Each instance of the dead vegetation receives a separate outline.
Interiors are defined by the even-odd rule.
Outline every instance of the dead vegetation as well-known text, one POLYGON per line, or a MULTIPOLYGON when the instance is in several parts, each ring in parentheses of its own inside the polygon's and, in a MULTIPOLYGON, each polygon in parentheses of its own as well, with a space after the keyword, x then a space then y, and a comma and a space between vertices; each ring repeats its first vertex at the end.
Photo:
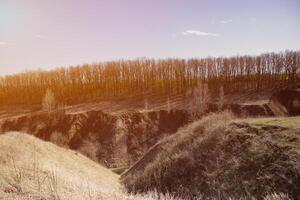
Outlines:
POLYGON ((100 195, 104 196, 108 193, 118 189, 118 176, 101 166, 78 153, 58 147, 50 143, 44 142, 26 134, 15 133, 1 134, 0 143, 0 196, 6 199, 91 199, 90 196, 100 195))
MULTIPOLYGON (((234 119, 233 113, 227 112, 209 115, 181 130, 176 134, 155 145, 144 157, 126 172, 122 176, 122 180, 128 191, 141 194, 140 196, 124 194, 119 188, 108 191, 103 191, 103 185, 94 184, 93 176, 91 184, 89 179, 85 185, 81 180, 86 180, 85 173, 82 169, 76 168, 66 175, 60 171, 65 168, 55 159, 64 160, 65 152, 55 152, 54 160, 40 147, 40 157, 44 157, 42 163, 51 163, 49 168, 40 167, 41 160, 33 161, 34 156, 29 156, 25 153, 25 157, 3 156, 5 154, 14 154, 16 150, 20 154, 28 150, 18 150, 5 146, 12 152, 4 150, 1 154, 4 165, 0 167, 0 197, 7 199, 144 199, 174 199, 170 194, 186 199, 226 199, 230 198, 259 199, 275 200, 293 198, 298 198, 299 188, 299 128, 300 121, 298 117, 234 119)), ((205 110, 220 112, 227 108, 240 115, 250 116, 265 115, 270 109, 267 104, 259 105, 230 105, 225 103, 224 91, 221 87, 217 104, 208 104, 210 97, 208 87, 204 84, 191 95, 190 114, 184 110, 174 110, 175 102, 169 98, 164 102, 165 110, 153 110, 151 99, 144 100, 143 112, 129 112, 116 115, 95 110, 88 112, 73 114, 67 114, 64 109, 55 108, 47 112, 13 118, 0 122, 0 128, 5 131, 14 130, 29 132, 41 138, 52 142, 64 147, 70 147, 83 153, 93 160, 114 168, 114 172, 120 174, 129 166, 143 156, 151 146, 161 139, 176 132, 178 128, 190 122, 196 112, 201 114, 192 119, 203 116, 205 110)), ((78 160, 67 160, 69 165, 74 165, 78 160)), ((18 143, 10 146, 24 146, 18 143)), ((31 143, 26 139, 25 146, 31 143)), ((290 100, 293 104, 297 98, 290 100)), ((281 104, 288 108, 289 104, 281 104)))
POLYGON ((232 119, 232 115, 228 112, 209 115, 181 130, 176 134, 162 141, 156 145, 138 162, 126 172, 122 176, 122 182, 129 192, 137 193, 141 193, 153 190, 164 193, 170 192, 180 197, 196 198, 213 199, 242 199, 286 199, 291 198, 298 199, 300 192, 300 170, 299 166, 300 160, 300 134, 299 129, 291 129, 278 126, 271 126, 257 127, 247 123, 238 122, 232 119))
MULTIPOLYGON (((75 152, 58 147, 50 143, 44 142, 26 134, 12 133, 0 135, 0 197, 7 199, 75 199, 142 200, 207 199, 248 199, 253 198, 257 199, 276 200, 298 198, 299 190, 299 134, 299 117, 283 118, 268 118, 236 119, 231 112, 225 112, 212 114, 181 129, 178 133, 167 138, 153 147, 142 159, 122 175, 122 181, 132 194, 127 194, 123 192, 118 182, 118 176, 83 156, 75 152)), ((118 168, 113 170, 120 174, 124 169, 118 168)), ((150 113, 147 118, 153 118, 156 116, 150 113)), ((161 113, 160 120, 165 119, 161 113)), ((168 123, 160 122, 168 127, 168 123)), ((171 113, 166 112, 165 115, 170 115, 171 113)), ((132 129, 137 130, 132 125, 132 129)))
POLYGON ((118 182, 118 175, 83 156, 75 152, 61 148, 51 143, 45 142, 26 134, 12 132, 0 136, 0 199, 11 200, 83 200, 158 200, 178 200, 167 193, 164 195, 157 192, 152 192, 142 195, 133 195, 127 194, 123 191, 118 182))

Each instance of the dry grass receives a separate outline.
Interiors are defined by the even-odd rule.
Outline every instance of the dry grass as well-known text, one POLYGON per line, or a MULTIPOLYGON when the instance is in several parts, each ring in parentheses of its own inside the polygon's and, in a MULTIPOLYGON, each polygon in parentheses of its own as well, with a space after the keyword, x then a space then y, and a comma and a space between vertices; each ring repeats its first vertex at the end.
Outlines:
POLYGON ((56 145, 39 140, 29 135, 17 133, 9 133, 0 136, 0 161, 1 165, 0 172, 1 176, 0 180, 0 190, 8 196, 15 198, 19 195, 23 198, 29 195, 33 195, 39 197, 54 199, 89 199, 90 193, 103 194, 119 189, 118 180, 118 176, 101 166, 78 153, 58 147, 56 145))
POLYGON ((290 197, 288 195, 281 193, 272 193, 267 195, 266 195, 263 200, 290 200, 290 197))
MULTIPOLYGON (((274 127, 274 120, 261 118, 249 120, 251 125, 245 123, 234 118, 230 112, 212 114, 182 129, 176 134, 164 140, 158 145, 160 154, 155 154, 140 168, 136 168, 133 173, 128 173, 123 180, 128 190, 134 193, 142 191, 142 194, 135 195, 125 193, 119 183, 119 176, 82 155, 77 153, 40 140, 32 136, 18 133, 8 133, 0 136, 0 199, 11 200, 37 199, 54 200, 104 199, 111 200, 174 200, 195 198, 200 199, 224 199, 255 198, 269 200, 286 200, 290 197, 296 197, 299 186, 299 150, 300 133, 296 126, 291 129, 274 127), (255 124, 267 119, 265 126, 271 129, 257 128, 255 124), (274 134, 274 130, 279 132, 282 134, 274 134)), ((296 118, 279 118, 286 121, 290 119, 295 122, 296 118)))
POLYGON ((130 192, 141 193, 155 189, 163 193, 171 192, 180 197, 185 197, 198 199, 199 197, 213 199, 261 199, 265 196, 266 199, 279 199, 287 194, 294 198, 298 198, 300 184, 299 180, 300 174, 299 161, 300 163, 300 135, 299 130, 291 129, 276 129, 272 126, 267 129, 259 129, 254 126, 241 122, 237 123, 230 112, 222 112, 224 113, 211 114, 181 130, 176 134, 166 139, 155 146, 137 163, 130 169, 122 175, 122 182, 130 192), (274 131, 280 133, 274 136, 274 131), (278 190, 278 194, 273 192, 278 190))
POLYGON ((163 195, 156 192, 151 192, 141 195, 132 195, 124 192, 118 181, 119 176, 109 170, 90 160, 84 156, 73 151, 64 149, 50 143, 45 142, 26 134, 11 132, 0 136, 0 199, 7 200, 100 200, 178 200, 170 195, 163 195))

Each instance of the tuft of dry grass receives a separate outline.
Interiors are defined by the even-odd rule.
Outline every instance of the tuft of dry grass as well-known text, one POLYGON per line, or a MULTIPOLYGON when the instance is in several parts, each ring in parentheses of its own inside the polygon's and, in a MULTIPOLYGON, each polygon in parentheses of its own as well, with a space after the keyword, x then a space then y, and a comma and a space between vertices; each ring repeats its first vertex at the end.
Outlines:
POLYGON ((300 134, 293 129, 275 129, 278 134, 274 135, 274 131, 273 127, 263 129, 259 129, 246 123, 237 123, 233 116, 229 111, 211 114, 198 121, 191 124, 185 128, 178 131, 178 133, 162 141, 155 146, 138 162, 126 172, 121 177, 122 182, 129 192, 138 193, 143 193, 153 189, 163 193, 170 192, 179 197, 185 197, 191 199, 196 199, 200 198, 209 199, 261 199, 265 196, 268 199, 285 194, 289 195, 294 198, 298 198, 300 185, 299 179, 300 175, 300 170, 299 166, 300 160, 300 134), (275 190, 279 193, 271 195, 275 190))
POLYGON ((290 200, 290 197, 288 195, 281 193, 272 193, 267 195, 262 199, 265 200, 290 200))

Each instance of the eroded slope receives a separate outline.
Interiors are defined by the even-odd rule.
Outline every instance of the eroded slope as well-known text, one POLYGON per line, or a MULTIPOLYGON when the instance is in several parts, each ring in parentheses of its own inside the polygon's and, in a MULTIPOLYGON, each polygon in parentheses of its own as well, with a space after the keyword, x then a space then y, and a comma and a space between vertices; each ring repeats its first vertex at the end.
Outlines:
MULTIPOLYGON (((122 175, 122 181, 128 191, 140 193, 150 189, 162 192, 171 192, 181 196, 185 196, 190 195, 190 199, 199 195, 209 198, 226 199, 232 198, 237 199, 244 198, 248 199, 255 198, 261 199, 265 196, 272 192, 285 193, 295 199, 299 199, 300 189, 300 126, 300 118, 291 118, 291 122, 295 126, 283 126, 279 123, 264 123, 264 119, 253 119, 247 124, 247 119, 241 120, 233 120, 228 113, 221 113, 208 116, 199 121, 193 123, 185 128, 180 130, 174 135, 160 142, 148 151, 143 158, 122 175)), ((281 118, 277 121, 284 120, 289 121, 289 118, 281 118)))

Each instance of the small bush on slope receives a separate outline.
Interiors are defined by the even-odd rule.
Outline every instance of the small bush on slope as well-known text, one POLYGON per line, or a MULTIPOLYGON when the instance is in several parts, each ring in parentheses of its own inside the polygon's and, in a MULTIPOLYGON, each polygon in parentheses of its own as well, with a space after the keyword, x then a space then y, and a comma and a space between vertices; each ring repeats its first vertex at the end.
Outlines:
POLYGON ((126 187, 129 192, 140 193, 155 189, 163 193, 169 192, 179 196, 188 196, 192 199, 200 194, 205 198, 210 198, 225 199, 232 198, 237 199, 244 198, 248 199, 253 198, 261 199, 268 194, 271 199, 269 194, 274 192, 285 193, 295 198, 299 198, 300 190, 300 150, 300 130, 291 130, 273 126, 269 129, 265 127, 263 129, 255 128, 246 123, 232 123, 230 114, 226 112, 208 116, 199 121, 194 123, 153 147, 145 156, 122 176, 122 182, 126 187))

